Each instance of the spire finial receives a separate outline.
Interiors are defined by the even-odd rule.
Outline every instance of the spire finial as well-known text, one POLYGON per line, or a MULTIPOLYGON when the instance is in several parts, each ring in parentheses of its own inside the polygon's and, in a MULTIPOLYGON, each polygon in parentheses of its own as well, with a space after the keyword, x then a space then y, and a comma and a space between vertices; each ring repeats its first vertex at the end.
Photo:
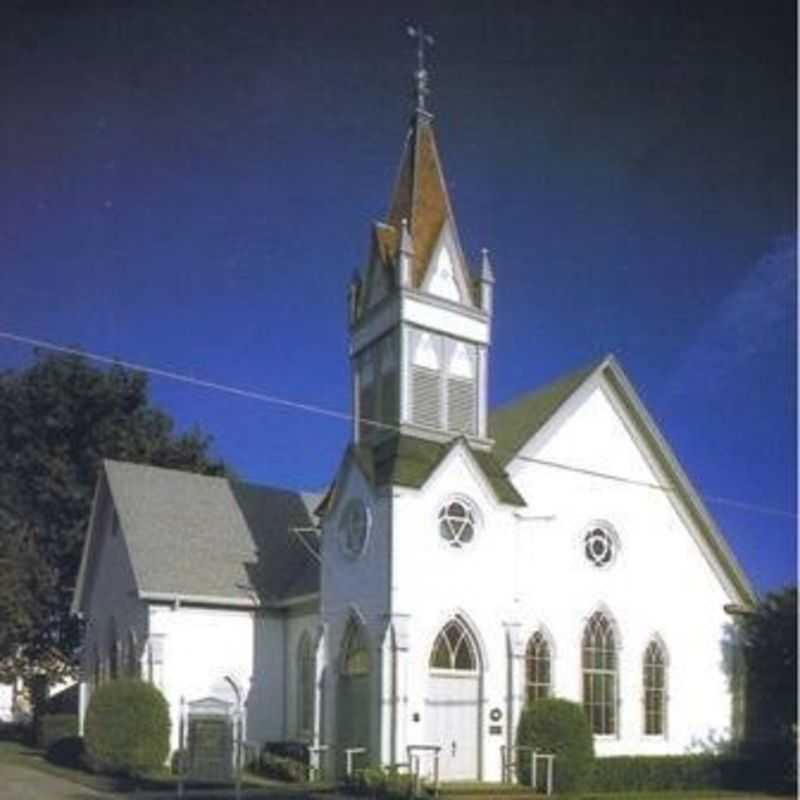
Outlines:
POLYGON ((425 32, 421 25, 414 26, 408 25, 407 32, 410 37, 417 39, 417 69, 414 74, 416 110, 426 112, 426 97, 430 94, 430 90, 428 86, 428 73, 425 67, 425 45, 433 46, 435 42, 434 38, 429 34, 425 32))

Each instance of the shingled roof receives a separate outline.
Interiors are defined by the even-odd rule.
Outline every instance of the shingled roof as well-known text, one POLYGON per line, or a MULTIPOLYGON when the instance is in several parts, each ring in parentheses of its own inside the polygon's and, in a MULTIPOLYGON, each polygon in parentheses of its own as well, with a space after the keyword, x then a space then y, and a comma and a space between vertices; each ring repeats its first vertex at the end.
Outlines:
MULTIPOLYGON (((438 238, 446 220, 449 220, 456 240, 458 236, 429 114, 417 111, 412 119, 405 143, 397 178, 390 202, 387 223, 400 232, 402 219, 407 219, 415 250, 415 261, 412 273, 412 286, 417 289, 423 282, 426 270, 438 238)), ((393 245, 396 252, 397 241, 393 245)))
POLYGON ((104 464, 108 487, 128 549, 140 595, 166 594, 233 601, 257 598, 261 604, 279 603, 291 598, 319 591, 318 563, 292 529, 313 527, 312 508, 320 501, 318 496, 162 468, 108 460, 104 464))

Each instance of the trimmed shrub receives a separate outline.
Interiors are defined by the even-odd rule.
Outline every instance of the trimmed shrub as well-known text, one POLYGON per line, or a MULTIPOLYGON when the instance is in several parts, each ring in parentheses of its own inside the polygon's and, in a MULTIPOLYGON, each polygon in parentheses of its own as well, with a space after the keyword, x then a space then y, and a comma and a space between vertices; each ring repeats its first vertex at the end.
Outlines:
POLYGON ((264 743, 262 748, 262 752, 289 759, 308 765, 310 761, 309 745, 304 742, 296 741, 273 741, 264 743))
POLYGON ((604 792, 658 790, 688 790, 743 789, 748 788, 749 763, 744 759, 728 756, 702 754, 696 755, 662 756, 627 756, 600 758, 595 760, 592 772, 591 790, 604 792))
POLYGON ((47 760, 60 766, 77 769, 85 769, 84 754, 84 741, 82 737, 75 735, 60 738, 51 743, 47 749, 46 756, 47 760))
POLYGON ((258 773, 262 776, 276 780, 288 782, 306 782, 308 778, 308 767, 303 762, 273 754, 269 752, 263 751, 259 760, 258 773))
POLYGON ((146 682, 132 679, 119 679, 102 684, 93 692, 87 712, 85 726, 85 742, 89 758, 101 771, 137 776, 163 766, 169 753, 170 718, 167 702, 157 688, 146 682))
POLYGON ((412 775, 400 774, 395 770, 376 767, 370 767, 356 771, 352 779, 347 782, 347 790, 357 796, 362 796, 384 800, 404 800, 413 797, 414 787, 414 781, 412 775))
POLYGON ((47 750, 60 739, 78 736, 78 716, 74 714, 44 714, 41 719, 38 745, 43 749, 47 750))
MULTIPOLYGON (((593 740, 589 724, 582 707, 576 703, 562 699, 551 698, 536 701, 522 712, 517 731, 517 744, 535 748, 539 752, 556 755, 554 767, 554 789, 556 793, 581 792, 587 785, 590 778, 594 755, 593 740)), ((529 762, 522 753, 518 770, 518 781, 529 785, 531 779, 529 762)))

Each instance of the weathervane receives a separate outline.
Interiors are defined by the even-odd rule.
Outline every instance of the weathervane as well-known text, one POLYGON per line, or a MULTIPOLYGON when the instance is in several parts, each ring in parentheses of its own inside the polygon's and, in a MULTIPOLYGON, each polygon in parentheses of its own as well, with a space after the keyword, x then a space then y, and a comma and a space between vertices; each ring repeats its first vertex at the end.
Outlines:
POLYGON ((416 107, 418 111, 426 111, 426 97, 430 92, 428 85, 428 75, 425 65, 425 45, 433 46, 435 42, 433 37, 425 32, 421 25, 414 27, 410 25, 406 27, 409 37, 417 39, 417 69, 414 75, 415 81, 415 91, 416 107))

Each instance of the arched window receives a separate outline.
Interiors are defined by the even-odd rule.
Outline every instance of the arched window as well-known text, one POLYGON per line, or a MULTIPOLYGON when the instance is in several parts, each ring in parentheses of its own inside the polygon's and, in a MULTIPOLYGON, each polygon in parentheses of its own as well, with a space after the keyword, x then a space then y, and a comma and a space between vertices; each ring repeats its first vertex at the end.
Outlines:
POLYGON ((477 663, 476 649, 472 637, 467 628, 459 618, 455 617, 447 623, 437 636, 431 653, 429 665, 431 669, 465 671, 477 671, 477 663))
POLYGON ((585 628, 582 643, 583 703, 593 733, 597 735, 615 735, 617 731, 617 708, 618 704, 617 659, 614 630, 608 618, 598 610, 591 616, 585 628))
POLYGON ((666 660, 663 645, 656 639, 652 639, 646 648, 643 661, 644 722, 644 731, 645 735, 662 736, 666 734, 666 660))
POLYGON ((528 643, 526 653, 526 701, 529 705, 537 700, 549 697, 551 693, 551 650, 546 636, 538 629, 531 637, 528 643))
POLYGON ((314 709, 314 694, 315 662, 309 633, 303 633, 298 648, 298 727, 300 735, 309 736, 313 733, 314 709))
POLYGON ((368 673, 370 665, 369 651, 363 626, 351 617, 342 644, 342 651, 341 672, 345 675, 359 675, 368 673))

